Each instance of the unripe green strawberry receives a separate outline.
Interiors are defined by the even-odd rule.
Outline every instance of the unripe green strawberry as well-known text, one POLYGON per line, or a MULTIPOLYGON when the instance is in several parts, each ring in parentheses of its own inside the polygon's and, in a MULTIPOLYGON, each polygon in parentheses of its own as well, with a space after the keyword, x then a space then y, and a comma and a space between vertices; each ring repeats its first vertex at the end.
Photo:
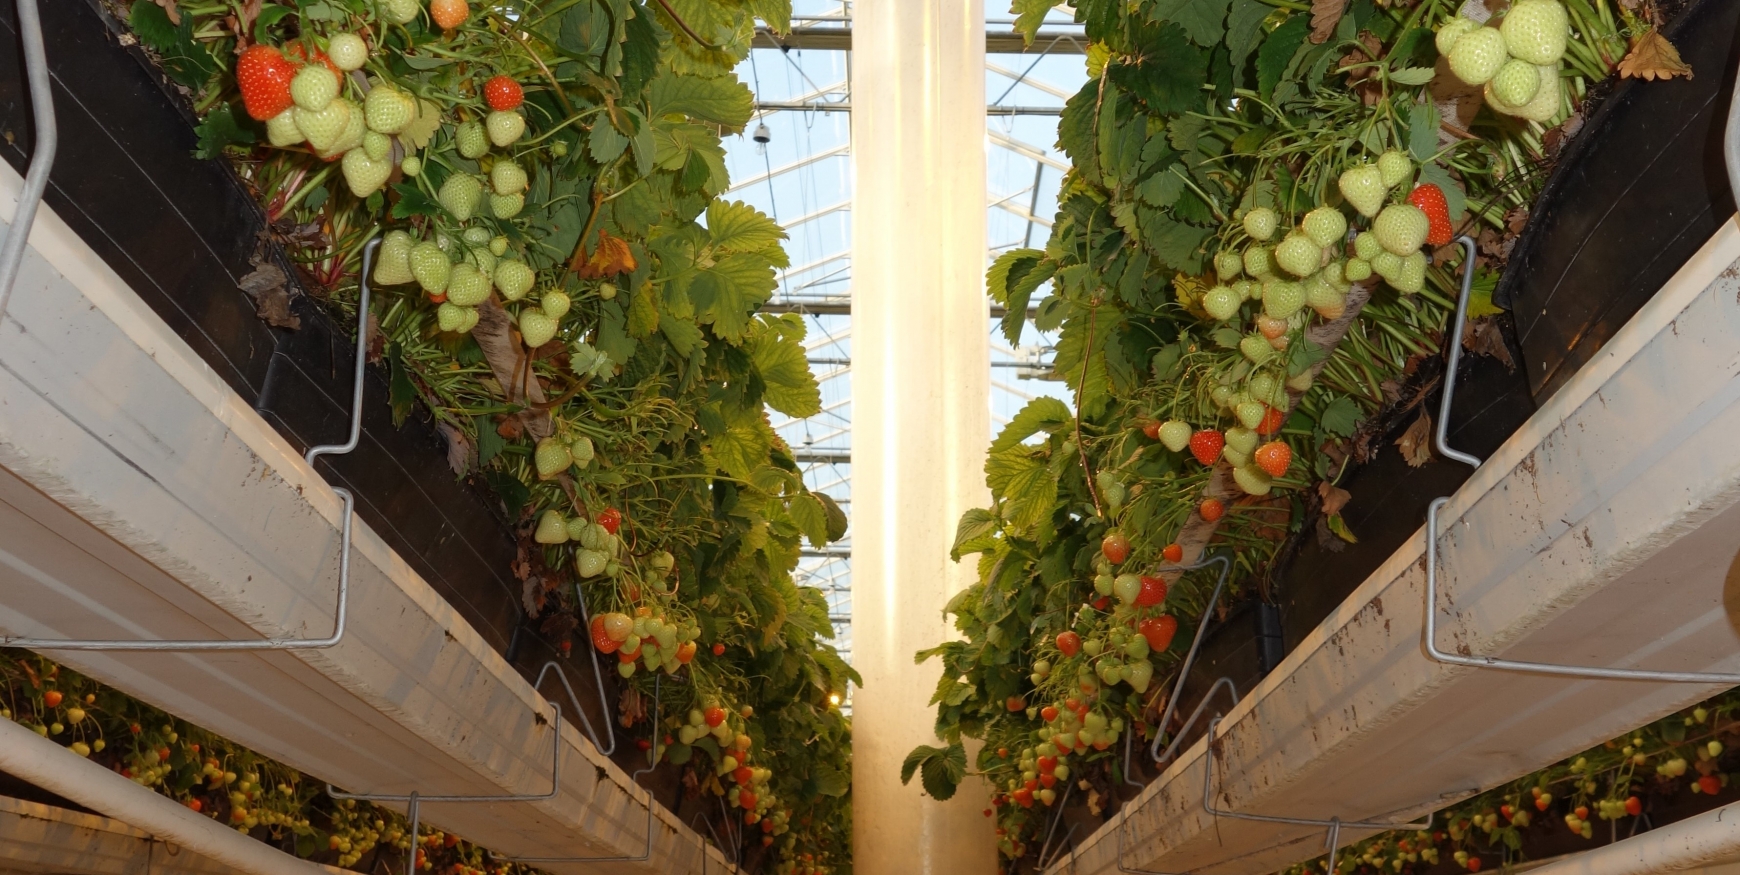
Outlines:
POLYGON ((336 67, 343 71, 347 72, 359 69, 366 63, 369 53, 365 41, 358 35, 346 32, 334 35, 330 38, 327 50, 327 55, 336 67))
POLYGON ((491 185, 497 195, 507 195, 521 193, 527 188, 528 180, 526 172, 516 163, 510 160, 500 160, 495 163, 490 172, 491 185))
POLYGON ((1424 253, 1417 251, 1401 259, 1400 265, 1391 281, 1391 285, 1404 294, 1418 293, 1423 287, 1426 272, 1427 260, 1424 253))
POLYGON ((1248 464, 1251 461, 1249 452, 1242 452, 1231 446, 1227 446, 1222 449, 1221 459, 1234 469, 1242 467, 1248 464))
POLYGON ((1369 231, 1362 231, 1355 237, 1354 244, 1355 253, 1359 258, 1369 261, 1384 249, 1374 234, 1369 231))
POLYGON ((493 111, 486 116, 486 125, 489 141, 500 147, 506 147, 517 141, 524 132, 526 124, 524 118, 516 111, 493 111))
POLYGON ((1499 28, 1504 38, 1507 51, 1511 56, 1536 65, 1551 65, 1557 63, 1564 55, 1567 45, 1569 26, 1567 12, 1558 0, 1520 0, 1511 6, 1499 28))
POLYGON ((1533 64, 1513 57, 1503 65, 1488 86, 1492 94, 1498 102, 1510 107, 1519 107, 1529 102, 1539 90, 1541 79, 1539 72, 1533 64))
POLYGON ((1253 429, 1260 425, 1267 414, 1268 406, 1254 399, 1247 399, 1236 406, 1234 412, 1236 417, 1245 428, 1253 429))
POLYGON ((1275 350, 1265 338, 1259 334, 1245 336, 1239 343, 1239 349, 1246 358, 1255 364, 1261 365, 1274 356, 1275 350))
POLYGON ((493 256, 485 246, 470 246, 467 258, 485 278, 493 281, 493 274, 498 260, 493 256))
POLYGON ((1345 270, 1345 278, 1353 282, 1360 282, 1369 278, 1373 272, 1371 264, 1368 260, 1361 258, 1353 258, 1348 261, 1345 270))
POLYGON ((589 526, 589 522, 582 517, 574 517, 565 521, 569 539, 573 541, 579 541, 584 535, 589 526))
POLYGON ((1406 256, 1418 251, 1425 241, 1430 231, 1430 220, 1422 210, 1408 203, 1390 205, 1383 210, 1374 222, 1373 232, 1380 244, 1388 251, 1400 256, 1406 256))
POLYGON ((324 109, 319 111, 310 111, 299 106, 294 111, 295 125, 312 148, 318 152, 327 152, 345 136, 351 112, 349 104, 339 100, 328 101, 324 109))
POLYGON ((1342 173, 1338 180, 1338 186, 1344 198, 1362 215, 1368 218, 1375 216, 1382 207, 1387 193, 1387 187, 1383 184, 1381 171, 1376 165, 1363 164, 1342 173))
MULTIPOLYGON (((583 469, 587 467, 595 456, 594 445, 589 437, 583 435, 574 439, 570 445, 570 452, 574 460, 574 464, 583 469)), ((665 570, 669 570, 668 565, 665 570)))
MULTIPOLYGON (((586 549, 582 549, 576 553, 576 569, 579 575, 583 578, 595 577, 606 571, 609 559, 607 554, 601 551, 586 549)), ((642 646, 643 652, 652 650, 652 644, 642 646)), ((649 651, 648 657, 652 656, 649 651)))
POLYGON ((1278 216, 1273 210, 1266 207, 1257 207, 1246 214, 1243 220, 1243 225, 1248 235, 1254 240, 1261 242, 1265 242, 1272 238, 1278 227, 1278 216))
POLYGON ((336 141, 324 150, 317 150, 322 157, 331 157, 361 146, 367 130, 360 110, 343 98, 336 98, 328 107, 345 106, 347 113, 345 127, 336 141))
POLYGON ((1190 424, 1181 420, 1169 420, 1162 424, 1159 430, 1159 439, 1168 449, 1174 452, 1184 452, 1194 431, 1190 424))
POLYGON ((524 297, 535 283, 535 272, 518 259, 506 259, 497 264, 493 277, 495 287, 507 301, 518 301, 524 297))
POLYGON ((1407 155, 1397 150, 1388 150, 1381 154, 1376 162, 1385 188, 1392 188, 1410 181, 1414 174, 1414 165, 1407 155))
POLYGON ((1305 302, 1305 292, 1301 284, 1294 282, 1274 282, 1265 284, 1263 302, 1264 312, 1273 319, 1287 319, 1302 309, 1305 302))
POLYGON ((490 233, 488 229, 480 227, 472 227, 464 230, 461 235, 461 241, 471 247, 482 246, 488 242, 490 238, 490 233))
POLYGON ((454 137, 457 148, 462 156, 471 159, 476 159, 487 153, 489 149, 489 141, 483 125, 474 120, 464 122, 456 128, 454 137))
POLYGON ((1215 255, 1214 264, 1217 275, 1223 282, 1231 280, 1239 276, 1243 267, 1243 260, 1239 253, 1229 250, 1222 250, 1215 255))
POLYGON ((377 251, 375 259, 373 282, 382 285, 396 285, 410 282, 415 278, 410 269, 410 253, 415 244, 414 239, 404 230, 394 230, 387 233, 377 251))
POLYGON ((1241 279, 1231 284, 1230 288, 1244 300, 1260 300, 1261 284, 1252 280, 1241 279))
POLYGON ((1319 275, 1306 282, 1307 295, 1306 302, 1319 316, 1327 320, 1333 320, 1340 317, 1345 310, 1345 295, 1319 275))
POLYGON ((1543 123, 1547 123, 1558 117, 1563 108, 1561 79, 1558 64, 1534 67, 1538 76, 1538 88, 1532 99, 1520 106, 1513 106, 1500 100, 1492 83, 1488 84, 1486 91, 1487 103, 1497 112, 1543 123))
POLYGON ((559 320, 568 312, 571 306, 571 301, 568 295, 559 291, 549 291, 541 297, 540 307, 544 313, 553 319, 559 320))
POLYGON ((1441 26, 1435 37, 1435 44, 1440 55, 1448 55, 1460 38, 1470 32, 1479 28, 1481 24, 1469 18, 1458 16, 1451 19, 1441 26))
POLYGON ((459 221, 464 222, 472 218, 481 200, 483 192, 483 185, 476 177, 463 173, 455 173, 447 178, 438 191, 437 199, 444 208, 459 221))
POLYGON ((387 160, 391 151, 391 138, 373 131, 364 131, 361 147, 373 160, 388 163, 389 170, 392 166, 387 160))
POLYGON ((527 308, 520 313, 519 324, 522 337, 527 346, 534 349, 542 346, 554 338, 558 330, 558 323, 539 309, 527 308))
POLYGON ((422 163, 420 158, 413 154, 405 157, 400 165, 401 170, 406 177, 415 178, 420 174, 422 163))
POLYGON ((394 135, 403 131, 413 119, 416 109, 415 97, 384 83, 380 83, 371 88, 363 103, 365 122, 369 129, 385 135, 394 135))
POLYGON ((1268 494, 1272 487, 1272 479, 1268 473, 1253 465, 1245 465, 1233 469, 1233 475, 1235 483, 1245 493, 1255 496, 1263 496, 1268 494))
POLYGON ((451 264, 445 252, 434 242, 424 241, 413 247, 409 254, 409 263, 412 274, 424 291, 431 295, 439 295, 445 291, 451 274, 451 264))
POLYGON ((364 148, 358 147, 350 150, 344 154, 341 165, 342 173, 351 192, 358 198, 366 198, 380 190, 391 174, 393 167, 389 161, 373 159, 364 148))
MULTIPOLYGON (((1210 392, 1211 399, 1216 406, 1223 409, 1230 407, 1236 394, 1232 386, 1225 385, 1216 385, 1210 392)), ((1254 339, 1258 341, 1263 341, 1261 337, 1245 338, 1245 340, 1254 339)), ((1241 340, 1241 351, 1243 348, 1243 340, 1241 340)), ((1267 344, 1263 343, 1264 348, 1268 349, 1267 344)))
POLYGON ((1351 287, 1351 282, 1345 278, 1345 262, 1339 260, 1330 262, 1321 273, 1322 278, 1331 286, 1344 293, 1351 287))
POLYGON ((1466 83, 1472 85, 1482 85, 1491 80, 1508 58, 1504 37, 1495 27, 1481 27, 1462 36, 1453 47, 1448 57, 1449 66, 1453 74, 1466 83))
POLYGON ((1323 252, 1322 248, 1302 233, 1288 234, 1275 249, 1274 257, 1276 262, 1281 268, 1294 276, 1300 277, 1307 276, 1317 271, 1321 264, 1323 252))
POLYGON ((1249 427, 1235 426, 1226 430, 1223 435, 1227 445, 1247 455, 1254 451, 1259 441, 1259 435, 1249 427))
POLYGON ((278 148, 286 148, 302 142, 307 139, 297 125, 295 119, 296 112, 294 107, 283 111, 266 122, 268 140, 271 145, 278 148))
POLYGON ((469 263, 460 263, 451 268, 446 291, 449 302, 462 307, 476 306, 487 299, 490 289, 490 280, 469 263))
POLYGON ((1338 210, 1327 206, 1320 206, 1306 214, 1301 224, 1301 230, 1309 239, 1320 247, 1326 248, 1344 246, 1347 227, 1346 217, 1338 210))
POLYGON ((467 320, 466 309, 448 302, 444 302, 437 307, 437 320, 439 329, 443 332, 460 332, 464 327, 467 320))
POLYGON ((337 77, 331 70, 320 64, 311 64, 301 68, 291 81, 291 96, 297 106, 312 112, 318 112, 325 109, 332 100, 338 96, 340 82, 337 77))
POLYGON ((489 242, 489 248, 492 253, 499 258, 505 255, 509 247, 509 241, 507 237, 502 235, 496 235, 489 242))
POLYGON ((489 197, 491 212, 496 218, 505 219, 513 218, 523 209, 525 198, 524 193, 516 193, 505 195, 492 193, 489 197))
POLYGON ((1272 407, 1280 408, 1286 404, 1285 390, 1281 382, 1271 374, 1264 372, 1260 372, 1251 376, 1247 384, 1246 392, 1249 397, 1272 407))
POLYGON ((534 534, 534 541, 541 544, 557 544, 566 543, 569 539, 568 531, 566 522, 558 511, 546 509, 540 517, 539 522, 534 534))
POLYGON ((537 443, 534 455, 535 466, 540 479, 547 480, 568 469, 572 463, 571 451, 567 445, 554 437, 545 437, 537 443))
POLYGON ((1252 277, 1261 278, 1272 275, 1274 268, 1273 258, 1269 248, 1258 245, 1252 245, 1243 252, 1243 263, 1245 272, 1252 277))
POLYGON ((421 10, 421 4, 416 0, 381 0, 380 6, 383 14, 390 22, 398 24, 405 24, 415 19, 421 10))
POLYGON ((1217 285, 1205 293, 1202 303, 1203 310, 1215 321, 1226 321, 1236 315, 1243 300, 1242 296, 1225 285, 1217 285))
POLYGON ((463 308, 466 315, 466 322, 459 330, 460 333, 470 333, 480 320, 480 312, 475 308, 463 308))
POLYGON ((1370 261, 1373 272, 1393 285, 1394 279, 1398 274, 1401 268, 1402 258, 1388 251, 1381 251, 1370 261))

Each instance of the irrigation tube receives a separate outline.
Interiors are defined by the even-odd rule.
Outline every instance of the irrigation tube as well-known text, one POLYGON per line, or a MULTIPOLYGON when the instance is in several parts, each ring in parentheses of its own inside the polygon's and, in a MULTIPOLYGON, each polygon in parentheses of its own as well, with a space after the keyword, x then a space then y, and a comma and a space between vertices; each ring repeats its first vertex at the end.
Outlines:
POLYGON ((210 819, 95 763, 82 758, 10 720, 0 719, 0 770, 146 832, 249 875, 328 875, 327 870, 289 855, 210 819))
POLYGON ((1732 803, 1696 816, 1593 850, 1572 855, 1530 870, 1530 875, 1638 875, 1687 870, 1740 857, 1740 803, 1732 803))

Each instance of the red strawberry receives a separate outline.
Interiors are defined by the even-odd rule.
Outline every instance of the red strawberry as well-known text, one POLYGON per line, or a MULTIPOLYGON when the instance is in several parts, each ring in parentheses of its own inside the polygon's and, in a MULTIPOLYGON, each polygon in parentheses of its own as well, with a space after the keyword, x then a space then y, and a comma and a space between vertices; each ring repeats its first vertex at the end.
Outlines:
POLYGON ((1271 435, 1279 432, 1284 420, 1284 414, 1279 409, 1272 407, 1267 407, 1264 417, 1254 430, 1261 435, 1271 435))
POLYGON ((1416 187, 1408 197, 1408 202, 1423 211, 1428 218, 1429 228, 1426 243, 1432 246, 1441 246, 1451 242, 1453 235, 1453 227, 1450 220, 1445 195, 1437 185, 1430 183, 1425 183, 1416 187))
POLYGON ((265 121, 278 115, 293 105, 290 89, 297 67, 273 47, 256 44, 243 52, 236 64, 236 76, 247 112, 254 120, 265 121))
POLYGON ((622 514, 617 509, 607 508, 599 513, 596 522, 612 535, 617 534, 622 520, 622 514))
POLYGON ((1080 650, 1081 644, 1080 636, 1072 631, 1066 631, 1059 634, 1056 639, 1056 645, 1059 651, 1066 657, 1072 657, 1080 650))
POLYGON ((1253 458, 1257 465, 1273 477, 1284 476, 1290 466, 1292 454, 1289 445, 1282 441, 1271 441, 1255 449, 1253 458))
POLYGON ((313 53, 313 59, 309 60, 309 55, 302 43, 292 43, 286 51, 288 56, 293 56, 296 62, 303 64, 312 63, 320 63, 329 69, 342 82, 345 77, 345 73, 339 69, 326 53, 317 49, 313 53))
POLYGON ((1721 789, 1721 784, 1719 779, 1713 775, 1707 775, 1700 778, 1697 782, 1702 793, 1709 795, 1715 795, 1719 793, 1721 789))
POLYGON ((1202 501, 1199 507, 1199 514, 1206 522, 1216 522, 1224 515, 1224 505, 1219 499, 1209 498, 1202 501))
POLYGON ((1109 562, 1115 565, 1123 563, 1128 557, 1130 550, 1130 545, 1128 540, 1122 533, 1114 531, 1105 536, 1102 541, 1102 553, 1109 562))
POLYGON ((1165 600, 1168 588, 1163 578, 1144 576, 1140 578, 1141 586, 1140 593, 1135 601, 1136 605, 1140 607, 1149 607, 1160 604, 1165 600))
POLYGON ((1637 816, 1642 813, 1643 808, 1641 800, 1634 795, 1629 797, 1625 801, 1625 809, 1628 815, 1633 816, 1637 816))
POLYGON ((487 81, 484 87, 484 96, 489 106, 495 111, 510 111, 519 107, 523 101, 523 90, 519 83, 506 75, 496 75, 487 81))
POLYGON ((1041 709, 1040 715, 1044 722, 1049 723, 1055 721, 1058 715, 1058 711, 1055 706, 1047 705, 1041 709))
POLYGON ((1137 632, 1146 638, 1152 650, 1157 653, 1166 651, 1169 647, 1177 629, 1177 620, 1168 614, 1157 617, 1145 619, 1138 624, 1137 632))
POLYGON ((1173 563, 1177 563, 1181 561, 1183 557, 1183 549, 1181 545, 1176 543, 1171 543, 1164 547, 1162 551, 1162 557, 1167 561, 1173 563))
POLYGON ((1216 430, 1205 429, 1195 432, 1192 436, 1189 443, 1189 447, 1192 454, 1201 464, 1212 465, 1218 458, 1225 444, 1224 436, 1216 430))

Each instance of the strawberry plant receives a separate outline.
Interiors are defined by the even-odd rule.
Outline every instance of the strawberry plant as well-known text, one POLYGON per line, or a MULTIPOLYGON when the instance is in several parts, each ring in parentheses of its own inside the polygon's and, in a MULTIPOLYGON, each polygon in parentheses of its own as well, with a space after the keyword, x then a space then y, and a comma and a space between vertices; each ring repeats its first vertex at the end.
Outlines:
MULTIPOLYGON (((1646 5, 1600 0, 1519 0, 1502 16, 1473 20, 1450 0, 1368 0, 1307 4, 1241 0, 1085 2, 1072 5, 1089 41, 1088 82, 1062 109, 1058 145, 1071 161, 1046 246, 1004 252, 987 271, 988 294, 1005 309, 1004 334, 1017 344, 1030 308, 1038 329, 1057 332, 1055 378, 1068 384, 1073 406, 1045 396, 1029 403, 992 442, 985 470, 994 503, 961 518, 954 557, 976 556, 980 580, 947 605, 962 636, 921 654, 944 664, 934 701, 942 746, 915 749, 905 771, 943 798, 971 773, 991 781, 1000 852, 1012 865, 1034 852, 1068 785, 1094 815, 1110 810, 1127 743, 1144 752, 1215 581, 1216 569, 1192 570, 1213 555, 1231 560, 1238 598, 1265 587, 1282 544, 1322 517, 1322 538, 1356 540, 1339 511, 1349 497, 1337 484, 1355 462, 1370 457, 1404 389, 1440 351, 1464 262, 1455 235, 1477 238, 1476 290, 1491 290, 1551 164, 1548 144, 1575 130, 1591 87, 1664 45, 1646 5), (976 762, 967 763, 963 738, 983 740, 976 762)), ((1055 2, 1022 0, 1012 9, 1030 39, 1055 2)), ((1415 466, 1431 456, 1422 438, 1405 436, 1399 446, 1415 466)), ((1476 299, 1472 315, 1492 321, 1490 297, 1476 299)))
POLYGON ((294 3, 135 2, 126 17, 201 113, 201 154, 226 156, 255 191, 309 291, 351 321, 368 241, 384 234, 371 266, 379 356, 392 374, 394 416, 428 415, 448 438, 454 471, 493 490, 517 536, 524 607, 547 637, 612 655, 625 727, 664 715, 645 756, 686 772, 693 791, 723 798, 749 833, 747 864, 781 872, 827 872, 848 865, 850 725, 829 698, 857 679, 833 648, 825 598, 791 579, 802 540, 818 546, 843 536, 846 517, 828 497, 807 488, 791 452, 771 429, 766 409, 799 418, 819 412, 820 394, 805 360, 801 319, 757 314, 787 263, 781 228, 753 207, 718 197, 728 186, 721 139, 750 120, 753 96, 731 71, 747 54, 755 16, 783 31, 789 6, 728 0, 520 0, 325 0, 294 3), (729 714, 702 734, 684 716, 713 707, 729 714), (654 674, 684 679, 654 686, 654 674))

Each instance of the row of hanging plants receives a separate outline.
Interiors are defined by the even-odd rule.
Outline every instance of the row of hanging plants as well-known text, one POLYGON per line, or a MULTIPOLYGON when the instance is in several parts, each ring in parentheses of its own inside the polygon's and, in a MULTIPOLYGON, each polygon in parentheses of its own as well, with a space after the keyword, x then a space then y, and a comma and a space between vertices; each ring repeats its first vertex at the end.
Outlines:
MULTIPOLYGON (((1580 127, 1593 90, 1615 75, 1667 79, 1687 75, 1649 0, 1454 0, 1086 0, 1073 7, 1088 36, 1088 82, 1063 108, 1058 143, 1071 162, 1045 249, 1016 249, 997 258, 987 274, 988 294, 1006 309, 1003 331, 1015 343, 1031 306, 1038 329, 1058 332, 1054 376, 1073 392, 1073 407, 1051 397, 1032 400, 992 443, 985 469, 994 504, 963 516, 954 557, 977 556, 980 580, 947 605, 962 636, 919 655, 942 661, 936 728, 945 745, 913 750, 904 772, 944 799, 971 773, 991 782, 1000 852, 1012 865, 1038 850, 1038 836, 1071 785, 1097 814, 1108 806, 1128 743, 1151 738, 1218 571, 1186 569, 1224 555, 1246 594, 1265 585, 1283 542, 1309 532, 1331 543, 1358 539, 1340 514, 1351 495, 1338 484, 1351 468, 1386 451, 1391 424, 1413 420, 1395 446, 1416 467, 1431 458, 1421 365, 1441 355, 1464 264, 1458 235, 1478 240, 1467 346, 1510 362, 1491 293, 1557 151, 1580 127), (984 742, 969 765, 963 738, 984 742)), ((1030 40, 1054 2, 1022 0, 1013 9, 1030 40)))
POLYGON ((581 658, 591 649, 621 679, 620 724, 635 732, 663 714, 646 756, 684 770, 689 793, 723 796, 752 837, 749 863, 779 873, 849 870, 849 723, 835 704, 856 676, 835 651, 825 596, 792 580, 802 540, 818 547, 845 534, 846 517, 828 496, 809 490, 766 410, 801 418, 820 410, 820 391, 807 365, 800 318, 756 315, 787 263, 779 226, 751 206, 719 197, 729 184, 722 140, 751 120, 754 98, 732 71, 747 54, 757 18, 783 32, 790 0, 294 0, 138 0, 123 14, 198 112, 201 155, 227 158, 256 194, 306 288, 342 318, 354 321, 365 246, 384 234, 372 264, 371 354, 390 370, 394 416, 429 416, 448 440, 454 472, 492 489, 519 537, 524 606, 544 634, 581 658))

